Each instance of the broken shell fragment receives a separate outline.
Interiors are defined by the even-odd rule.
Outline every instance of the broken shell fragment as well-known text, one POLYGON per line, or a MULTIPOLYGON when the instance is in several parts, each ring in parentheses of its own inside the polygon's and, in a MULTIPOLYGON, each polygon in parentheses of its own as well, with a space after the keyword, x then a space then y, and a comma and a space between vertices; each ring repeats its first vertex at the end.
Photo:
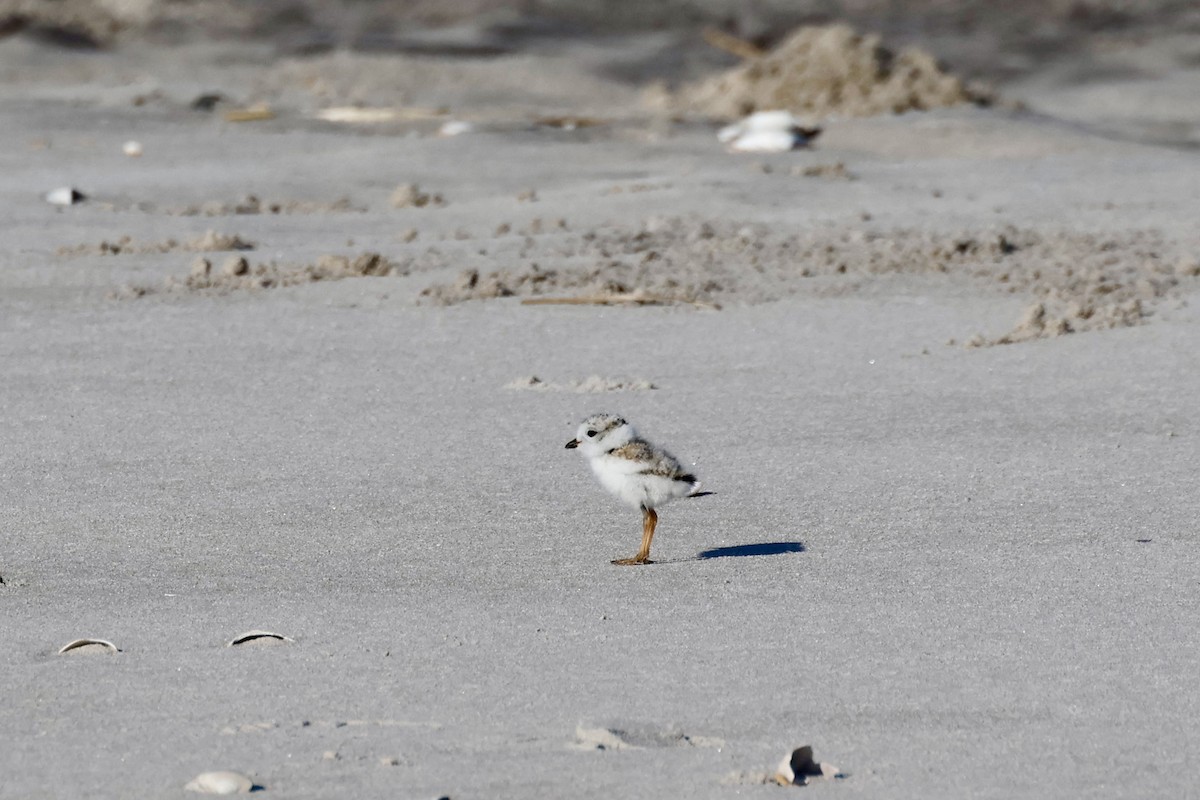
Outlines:
POLYGON ((277 633, 259 630, 251 630, 238 635, 231 640, 226 647, 233 647, 249 643, 264 644, 294 643, 294 639, 277 633))
POLYGON ((441 125, 438 131, 438 136, 443 137, 452 137, 472 132, 476 129, 472 123, 460 120, 449 120, 441 125))
POLYGON ((60 206, 68 206, 80 203, 87 199, 87 196, 73 187, 60 187, 47 193, 44 198, 47 203, 60 206))
POLYGON ((215 771, 201 773, 185 785, 185 790, 206 794, 225 795, 249 793, 258 788, 248 777, 239 773, 230 771, 215 771))
POLYGON ((814 761, 812 747, 806 745, 795 749, 784 757, 775 774, 775 781, 781 785, 807 785, 812 779, 833 779, 846 777, 838 768, 830 764, 814 761))
POLYGON ((115 644, 108 640, 93 638, 79 638, 68 643, 59 649, 58 654, 64 654, 69 652, 86 653, 115 653, 121 651, 115 644))

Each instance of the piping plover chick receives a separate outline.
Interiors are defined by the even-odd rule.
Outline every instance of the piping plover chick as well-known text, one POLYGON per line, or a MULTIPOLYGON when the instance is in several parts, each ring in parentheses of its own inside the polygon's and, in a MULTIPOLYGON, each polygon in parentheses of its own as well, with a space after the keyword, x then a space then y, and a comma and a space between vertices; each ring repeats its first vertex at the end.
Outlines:
POLYGON ((576 438, 566 443, 566 449, 579 449, 604 487, 621 500, 643 511, 643 536, 640 550, 633 558, 613 560, 614 565, 632 565, 649 563, 649 552, 657 521, 656 508, 678 498, 696 496, 699 483, 694 475, 687 472, 673 456, 663 449, 639 437, 631 425, 618 415, 597 414, 587 418, 578 429, 576 438))

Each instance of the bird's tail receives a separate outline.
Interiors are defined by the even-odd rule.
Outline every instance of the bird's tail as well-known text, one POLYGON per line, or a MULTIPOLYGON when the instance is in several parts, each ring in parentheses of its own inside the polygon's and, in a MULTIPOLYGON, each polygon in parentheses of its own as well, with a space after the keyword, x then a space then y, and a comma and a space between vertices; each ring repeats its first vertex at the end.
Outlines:
POLYGON ((716 494, 715 492, 709 491, 699 491, 701 483, 693 477, 694 476, 686 476, 691 479, 692 487, 690 492, 684 496, 684 499, 703 497, 716 494))

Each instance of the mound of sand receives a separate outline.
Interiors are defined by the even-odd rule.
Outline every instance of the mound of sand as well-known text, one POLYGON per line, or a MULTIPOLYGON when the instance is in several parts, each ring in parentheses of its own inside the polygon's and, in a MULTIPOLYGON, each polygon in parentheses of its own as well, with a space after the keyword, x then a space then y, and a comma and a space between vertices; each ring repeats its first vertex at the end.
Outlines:
POLYGON ((759 110, 784 109, 797 113, 824 116, 833 115, 862 116, 937 108, 973 102, 984 103, 991 99, 985 91, 966 86, 960 79, 944 72, 930 53, 912 47, 895 54, 883 46, 878 35, 860 35, 847 25, 801 27, 772 50, 722 74, 681 90, 677 99, 680 110, 723 119, 736 119, 759 110))
POLYGON ((67 3, 60 0, 0 0, 0 33, 30 29, 36 32, 49 34, 61 40, 89 43, 103 43, 112 40, 124 24, 118 9, 114 10, 98 0, 71 0, 67 3))

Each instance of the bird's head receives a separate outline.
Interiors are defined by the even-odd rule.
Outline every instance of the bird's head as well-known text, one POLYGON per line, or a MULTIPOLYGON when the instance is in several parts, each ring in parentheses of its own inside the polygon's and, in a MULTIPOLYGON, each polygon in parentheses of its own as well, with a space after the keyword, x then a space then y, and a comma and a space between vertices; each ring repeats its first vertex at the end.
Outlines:
POLYGON ((597 414, 589 417, 579 426, 575 438, 565 444, 567 449, 579 449, 583 455, 590 458, 620 446, 633 439, 636 434, 631 426, 620 416, 609 414, 597 414))

